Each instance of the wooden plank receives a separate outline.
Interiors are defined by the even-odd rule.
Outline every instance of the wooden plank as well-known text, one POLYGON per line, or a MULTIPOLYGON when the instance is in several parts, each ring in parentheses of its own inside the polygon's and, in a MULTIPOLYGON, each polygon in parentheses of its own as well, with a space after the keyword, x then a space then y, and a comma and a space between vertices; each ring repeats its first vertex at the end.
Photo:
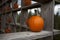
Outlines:
MULTIPOLYGON (((16 23, 16 26, 18 26, 28 29, 30 29, 26 26, 28 25, 21 25, 20 23, 16 23)), ((13 25, 14 27, 15 24, 14 23, 10 23, 11 27, 13 25)))
POLYGON ((34 3, 36 4, 32 4, 28 6, 23 6, 22 9, 29 9, 41 7, 41 4, 39 3, 34 3))
POLYGON ((44 28, 44 30, 51 31, 53 30, 54 24, 54 11, 53 11, 54 9, 54 5, 53 1, 49 3, 44 5, 41 5, 41 15, 44 19, 45 23, 44 28))
MULTIPOLYGON (((51 31, 47 31, 35 32, 31 32, 25 31, 27 32, 22 32, 12 33, 4 34, 0 34, 0 40, 26 40, 31 39, 29 40, 33 39, 34 40, 34 39, 43 38, 43 40, 49 38, 47 39, 51 38, 51 37, 53 33, 51 31)), ((56 33, 58 32, 60 35, 59 31, 60 33, 60 30, 54 30, 54 33, 56 33)), ((53 34, 55 35, 57 34, 53 34)))
MULTIPOLYGON (((42 3, 41 8, 41 15, 44 19, 45 23, 44 22, 45 26, 44 24, 44 30, 50 31, 53 32, 54 24, 54 10, 53 12, 54 8, 54 2, 53 1, 47 4, 45 4, 43 5, 42 3)), ((48 37, 49 38, 44 38, 44 40, 53 40, 53 33, 52 36, 48 37)))
POLYGON ((3 40, 3 39, 6 40, 15 40, 19 39, 17 40, 24 39, 34 39, 43 38, 44 37, 51 36, 52 32, 46 31, 43 31, 39 32, 35 32, 37 33, 33 32, 22 32, 14 33, 4 34, 0 34, 0 39, 3 40))
POLYGON ((9 11, 1 13, 0 15, 10 14, 12 10, 12 12, 20 11, 22 9, 27 9, 25 10, 29 9, 36 8, 41 6, 40 3, 37 3, 27 6, 22 7, 17 9, 13 9, 9 11))
POLYGON ((54 35, 56 35, 60 34, 60 30, 58 30, 54 29, 53 31, 54 35))

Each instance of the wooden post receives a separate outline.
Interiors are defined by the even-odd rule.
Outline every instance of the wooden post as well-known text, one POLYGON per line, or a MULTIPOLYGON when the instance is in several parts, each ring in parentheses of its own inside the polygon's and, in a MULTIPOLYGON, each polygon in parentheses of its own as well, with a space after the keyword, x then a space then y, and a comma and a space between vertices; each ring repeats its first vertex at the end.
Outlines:
POLYGON ((54 8, 54 4, 55 3, 51 2, 50 3, 42 5, 41 6, 41 15, 44 19, 45 22, 44 29, 48 31, 52 31, 54 26, 54 10, 53 12, 54 8))
POLYGON ((45 38, 42 39, 45 40, 53 40, 53 33, 54 21, 54 10, 53 12, 54 8, 54 2, 53 1, 47 4, 41 5, 41 14, 44 19, 45 23, 44 28, 44 30, 51 31, 52 32, 52 36, 45 38))
MULTIPOLYGON (((21 8, 21 11, 20 22, 21 25, 26 25, 26 23, 25 22, 28 17, 28 10, 24 9, 26 10, 22 10, 21 8)), ((21 7, 25 6, 24 5, 23 1, 25 0, 21 0, 21 7)), ((22 30, 23 30, 23 29, 22 28, 22 30)))
POLYGON ((27 11, 28 10, 22 10, 21 12, 20 23, 23 25, 25 25, 25 21, 26 21, 28 15, 26 14, 28 14, 27 11))
MULTIPOLYGON (((16 26, 17 21, 15 20, 17 20, 16 15, 17 17, 17 12, 12 12, 13 23, 15 24, 14 28, 13 26, 13 31, 16 32, 17 30, 16 31, 16 26)), ((12 9, 14 9, 13 6, 14 8, 14 4, 19 0, 12 0, 12 9)))

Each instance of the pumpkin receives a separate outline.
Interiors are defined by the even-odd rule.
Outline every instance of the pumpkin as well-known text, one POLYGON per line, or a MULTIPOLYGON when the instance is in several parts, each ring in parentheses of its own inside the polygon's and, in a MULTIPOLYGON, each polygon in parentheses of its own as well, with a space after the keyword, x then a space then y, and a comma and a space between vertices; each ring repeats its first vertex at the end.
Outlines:
POLYGON ((18 4, 16 3, 14 3, 13 8, 16 9, 18 8, 18 4))
POLYGON ((9 27, 8 27, 5 29, 5 33, 10 33, 11 32, 11 28, 9 27))
POLYGON ((29 24, 29 29, 33 32, 38 32, 42 30, 43 30, 44 22, 43 18, 39 16, 31 16, 29 19, 28 26, 29 24))
POLYGON ((27 6, 31 5, 31 0, 23 0, 24 5, 27 6))

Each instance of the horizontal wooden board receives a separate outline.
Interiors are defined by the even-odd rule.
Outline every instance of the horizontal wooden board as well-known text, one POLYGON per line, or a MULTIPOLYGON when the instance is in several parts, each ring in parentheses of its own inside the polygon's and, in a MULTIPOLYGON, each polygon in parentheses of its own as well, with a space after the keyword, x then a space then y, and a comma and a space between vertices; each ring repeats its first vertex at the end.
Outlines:
MULTIPOLYGON (((37 32, 30 32, 26 31, 28 32, 24 32, 12 33, 4 34, 0 34, 0 40, 22 40, 35 39, 42 38, 50 36, 54 35, 53 34, 53 32, 49 31, 45 31, 37 32)), ((54 30, 54 32, 55 34, 57 31, 60 35, 59 31, 60 33, 60 30, 54 30)))

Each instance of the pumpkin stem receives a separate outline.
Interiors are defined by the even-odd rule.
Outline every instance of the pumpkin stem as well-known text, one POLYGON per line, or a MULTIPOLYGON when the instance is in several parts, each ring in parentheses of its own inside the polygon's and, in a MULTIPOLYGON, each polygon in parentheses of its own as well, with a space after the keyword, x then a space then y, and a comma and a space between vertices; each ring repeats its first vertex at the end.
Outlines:
POLYGON ((39 11, 37 10, 35 10, 35 14, 38 16, 40 16, 39 13, 39 11))

